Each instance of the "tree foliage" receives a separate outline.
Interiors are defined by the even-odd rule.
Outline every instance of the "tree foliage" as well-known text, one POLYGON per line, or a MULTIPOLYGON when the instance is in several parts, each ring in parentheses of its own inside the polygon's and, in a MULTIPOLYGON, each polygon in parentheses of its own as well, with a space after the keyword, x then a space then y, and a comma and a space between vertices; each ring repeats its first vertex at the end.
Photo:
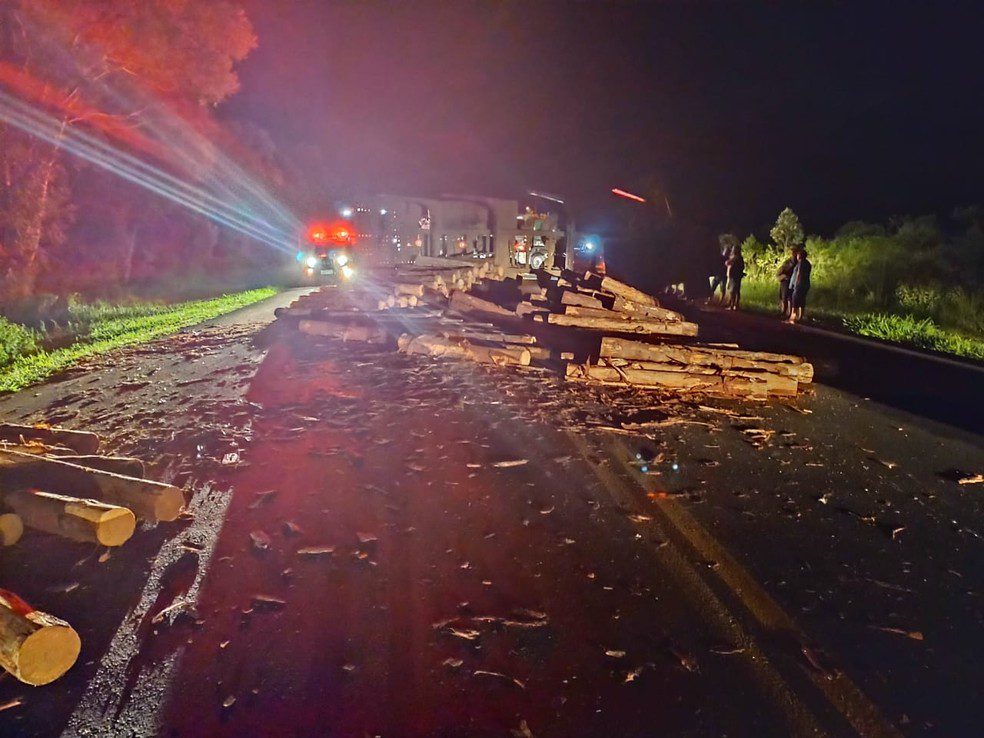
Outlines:
POLYGON ((785 251, 804 242, 804 232, 797 215, 787 206, 779 215, 775 224, 770 231, 770 235, 776 246, 785 251))
MULTIPOLYGON (((256 35, 242 6, 233 0, 10 0, 0 7, 0 70, 8 87, 26 101, 60 119, 63 132, 76 125, 110 140, 113 145, 144 156, 154 143, 140 132, 149 110, 178 111, 189 127, 219 127, 209 120, 207 110, 233 95, 240 85, 234 68, 256 47, 256 35)), ((7 299, 33 293, 39 278, 55 277, 59 287, 67 275, 45 269, 61 247, 76 256, 91 256, 102 261, 102 277, 129 280, 136 272, 135 259, 156 213, 169 208, 148 194, 65 156, 58 147, 36 140, 6 125, 0 125, 0 172, 4 183, 0 198, 0 294, 7 299), (97 254, 82 254, 92 244, 97 254), (106 269, 107 260, 118 267, 106 269)), ((188 230, 212 228, 200 217, 171 210, 171 216, 188 230)), ((203 146, 201 156, 186 156, 203 176, 210 163, 208 146, 203 146)), ((164 238, 179 237, 171 222, 156 233, 164 238)))

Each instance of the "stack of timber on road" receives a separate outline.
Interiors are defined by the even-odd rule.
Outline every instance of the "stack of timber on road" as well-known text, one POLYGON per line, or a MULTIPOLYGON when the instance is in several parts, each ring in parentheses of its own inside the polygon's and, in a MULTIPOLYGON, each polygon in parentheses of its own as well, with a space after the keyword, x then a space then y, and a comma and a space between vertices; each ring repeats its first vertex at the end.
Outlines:
POLYGON ((545 268, 534 273, 538 282, 502 282, 502 274, 486 261, 422 257, 415 264, 399 266, 345 290, 326 288, 302 298, 279 315, 284 318, 298 318, 297 329, 306 334, 381 344, 395 344, 405 353, 524 368, 531 365, 559 369, 568 380, 740 397, 795 396, 813 378, 812 366, 799 357, 740 350, 737 346, 697 344, 698 326, 676 311, 663 307, 655 297, 608 275, 545 268), (393 312, 391 321, 385 315, 395 307, 404 309, 393 312), (446 324, 459 321, 452 330, 446 324))
MULTIPOLYGON (((144 465, 139 459, 98 455, 100 440, 98 434, 43 426, 1 424, 0 429, 0 546, 17 545, 26 529, 74 541, 112 547, 122 546, 134 534, 138 518, 152 522, 176 520, 184 506, 184 494, 180 488, 144 478, 144 465)), ((0 588, 0 666, 26 684, 43 685, 58 678, 73 665, 82 647, 78 635, 67 623, 30 607, 15 595, 0 588)))

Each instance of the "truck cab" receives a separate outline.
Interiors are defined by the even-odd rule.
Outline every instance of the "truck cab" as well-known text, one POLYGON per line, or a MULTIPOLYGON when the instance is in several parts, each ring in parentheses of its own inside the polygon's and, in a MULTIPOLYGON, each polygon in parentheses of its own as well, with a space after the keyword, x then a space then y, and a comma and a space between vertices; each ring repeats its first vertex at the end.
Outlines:
POLYGON ((346 221, 337 221, 330 223, 316 223, 309 226, 302 236, 296 260, 300 263, 302 280, 307 283, 337 283, 351 281, 356 276, 356 234, 352 224, 346 221))

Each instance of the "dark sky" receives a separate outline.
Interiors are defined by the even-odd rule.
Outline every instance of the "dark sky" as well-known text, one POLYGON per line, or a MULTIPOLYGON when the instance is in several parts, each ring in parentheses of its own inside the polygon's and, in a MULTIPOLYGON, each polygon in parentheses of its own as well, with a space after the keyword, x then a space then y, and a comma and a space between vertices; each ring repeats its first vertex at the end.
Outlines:
POLYGON ((587 222, 601 222, 614 212, 608 190, 614 185, 649 192, 663 187, 680 219, 710 228, 763 229, 783 206, 792 205, 812 232, 828 231, 850 219, 878 220, 897 213, 947 212, 954 205, 984 201, 984 3, 931 2, 546 2, 394 1, 246 0, 261 45, 241 69, 243 91, 226 106, 230 114, 263 125, 283 148, 304 151, 304 160, 328 192, 467 192, 509 195, 533 187, 569 196, 587 222))

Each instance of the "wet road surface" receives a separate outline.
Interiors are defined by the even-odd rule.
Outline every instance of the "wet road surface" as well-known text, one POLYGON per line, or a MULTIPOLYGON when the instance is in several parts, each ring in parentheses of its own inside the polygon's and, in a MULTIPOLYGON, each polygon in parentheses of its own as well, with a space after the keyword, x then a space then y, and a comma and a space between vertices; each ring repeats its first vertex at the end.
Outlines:
POLYGON ((577 390, 550 378, 521 376, 258 331, 287 296, 153 346, 127 351, 88 371, 0 401, 4 417, 90 426, 108 435, 110 449, 156 459, 155 472, 191 487, 193 516, 140 534, 101 563, 102 550, 31 534, 2 557, 1 578, 38 606, 70 619, 83 637, 83 658, 63 680, 39 690, 0 679, 0 702, 23 701, 0 714, 4 735, 193 735, 972 735, 984 715, 971 699, 980 671, 972 654, 984 651, 980 490, 955 484, 956 474, 981 470, 981 438, 823 387, 793 404, 667 403, 659 424, 633 434, 595 429, 624 420, 625 402, 604 390, 577 390))

